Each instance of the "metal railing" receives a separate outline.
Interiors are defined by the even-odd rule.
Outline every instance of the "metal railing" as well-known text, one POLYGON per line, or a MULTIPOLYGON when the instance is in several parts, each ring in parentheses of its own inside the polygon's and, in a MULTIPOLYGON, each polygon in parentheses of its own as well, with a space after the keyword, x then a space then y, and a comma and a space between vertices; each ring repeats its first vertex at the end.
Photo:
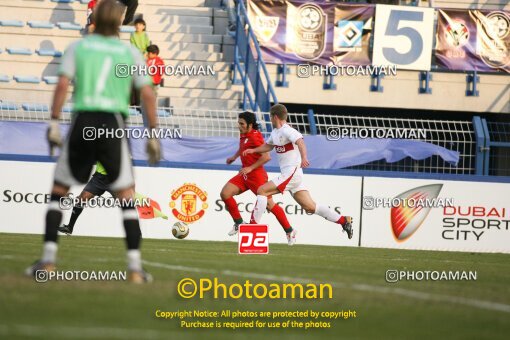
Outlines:
POLYGON ((388 163, 384 161, 377 161, 353 167, 349 169, 366 170, 432 173, 461 174, 467 175, 474 174, 483 174, 477 172, 476 162, 482 162, 482 158, 477 159, 476 149, 477 151, 476 132, 471 121, 454 121, 376 117, 358 116, 343 116, 332 114, 315 114, 309 111, 308 113, 289 114, 289 123, 303 133, 312 134, 326 135, 328 129, 333 127, 342 128, 375 128, 385 130, 409 129, 422 130, 426 132, 426 138, 419 140, 443 147, 460 153, 460 159, 457 166, 444 162, 442 158, 435 156, 419 161, 406 158, 398 162, 388 163))
MULTIPOLYGON (((318 114, 310 111, 306 113, 289 113, 289 124, 305 135, 326 135, 328 128, 335 127, 343 128, 422 129, 426 131, 426 137, 422 141, 441 146, 460 153, 460 159, 457 166, 453 166, 436 156, 419 161, 406 158, 398 162, 388 163, 384 161, 378 161, 353 167, 350 169, 426 173, 437 173, 467 175, 475 174, 484 175, 509 175, 508 167, 504 166, 510 159, 510 124, 486 122, 486 128, 490 133, 484 130, 484 120, 478 117, 472 121, 456 121, 350 116, 344 116, 332 114, 318 114)), ((204 138, 209 137, 238 137, 237 117, 240 111, 165 107, 160 107, 158 111, 166 115, 157 117, 161 127, 180 128, 184 136, 204 138)), ((11 121, 41 122, 49 120, 50 114, 47 107, 39 104, 23 105, 12 103, 9 105, 0 105, 0 120, 11 121)), ((132 107, 130 111, 134 113, 127 118, 127 126, 139 126, 143 124, 142 116, 132 107)), ((264 123, 267 112, 255 112, 261 125, 261 131, 266 137, 270 131, 264 123)), ((61 118, 62 122, 69 123, 71 118, 68 105, 61 118)))
MULTIPOLYGON (((191 137, 239 137, 239 132, 237 123, 238 115, 241 111, 227 110, 218 110, 187 108, 165 107, 158 107, 158 122, 161 127, 178 128, 183 132, 183 135, 191 137)), ((47 105, 10 102, 8 103, 0 103, 0 121, 41 122, 45 122, 49 121, 50 113, 47 105)), ((131 114, 126 118, 126 124, 131 127, 143 125, 143 119, 139 107, 131 106, 129 110, 131 114)), ((71 104, 66 104, 62 111, 60 121, 63 123, 70 123, 72 118, 71 109, 71 104)), ((256 112, 259 122, 264 122, 263 112, 256 112)), ((261 124, 263 133, 267 134, 266 128, 265 124, 261 124)))
POLYGON ((486 135, 486 144, 484 148, 485 153, 487 154, 484 160, 484 175, 499 176, 510 176, 510 123, 506 122, 489 122, 482 118, 482 122, 486 135))
MULTIPOLYGON (((510 176, 510 123, 489 121, 476 115, 472 121, 456 121, 421 119, 356 116, 345 116, 333 114, 318 114, 310 110, 306 113, 289 113, 288 123, 305 135, 327 135, 329 128, 354 128, 402 129, 426 130, 426 137, 420 140, 461 153, 457 167, 445 162, 440 157, 434 156, 420 161, 406 158, 398 162, 388 163, 384 161, 378 161, 353 167, 350 169, 365 170, 411 172, 469 175, 473 174, 491 176, 510 176)), ((210 137, 239 137, 237 119, 241 110, 214 110, 190 108, 158 107, 158 124, 163 127, 180 128, 184 136, 203 138, 210 137)), ((0 121, 39 122, 48 122, 50 116, 48 104, 30 103, 0 102, 0 121)), ((130 114, 126 121, 128 126, 143 126, 143 120, 138 107, 130 107, 130 114)), ((258 111, 256 114, 261 126, 261 132, 267 137, 271 130, 266 123, 267 112, 258 111)), ((71 120, 71 104, 66 104, 61 115, 61 121, 68 124, 71 120)))
MULTIPOLYGON (((273 104, 278 102, 264 61, 261 52, 257 39, 248 18, 248 15, 243 1, 237 1, 236 10, 236 32, 234 53, 233 76, 232 84, 243 84, 244 88, 243 100, 242 105, 243 109, 249 109, 256 111, 268 112, 272 101, 273 104)), ((270 131, 269 117, 265 117, 267 127, 270 131)))

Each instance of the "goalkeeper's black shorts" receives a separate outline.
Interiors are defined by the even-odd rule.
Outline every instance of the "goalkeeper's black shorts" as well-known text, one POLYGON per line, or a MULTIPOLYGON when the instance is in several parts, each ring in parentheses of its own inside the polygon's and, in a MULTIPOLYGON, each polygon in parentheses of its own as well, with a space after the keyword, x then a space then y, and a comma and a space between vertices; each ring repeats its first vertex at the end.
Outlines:
POLYGON ((103 112, 78 112, 73 119, 70 129, 58 160, 55 172, 55 182, 62 185, 69 186, 86 183, 88 180, 93 166, 98 161, 103 165, 107 173, 110 189, 114 192, 129 188, 134 185, 133 173, 128 143, 124 133, 118 129, 125 129, 124 120, 121 115, 103 112))
POLYGON ((102 195, 107 191, 113 196, 114 196, 114 192, 110 190, 109 185, 110 187, 110 182, 107 175, 102 174, 96 171, 88 182, 83 190, 88 192, 91 193, 96 196, 100 196, 102 195))

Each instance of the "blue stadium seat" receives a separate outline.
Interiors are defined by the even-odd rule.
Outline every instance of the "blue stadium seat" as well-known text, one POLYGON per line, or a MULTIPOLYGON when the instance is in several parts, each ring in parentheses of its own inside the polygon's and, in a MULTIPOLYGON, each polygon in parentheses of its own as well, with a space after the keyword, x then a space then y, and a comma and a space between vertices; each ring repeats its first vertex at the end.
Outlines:
POLYGON ((43 56, 61 57, 64 54, 60 51, 47 49, 39 49, 35 51, 38 55, 43 56))
POLYGON ((6 50, 9 54, 22 55, 32 55, 33 53, 31 49, 27 48, 21 48, 14 47, 10 48, 7 48, 6 50))
POLYGON ((39 84, 40 82, 40 78, 36 76, 13 76, 14 80, 19 83, 30 83, 39 84))
POLYGON ((136 115, 140 114, 140 111, 138 109, 130 107, 129 110, 129 114, 132 115, 136 115))
POLYGON ((25 103, 24 103, 22 105, 23 110, 28 111, 49 112, 49 106, 46 104, 25 103))
POLYGON ((1 76, 0 74, 0 82, 10 82, 10 77, 7 75, 2 74, 1 76))
POLYGON ((75 1, 73 0, 51 0, 52 2, 61 3, 72 3, 75 1))
POLYGON ((65 104, 62 109, 61 112, 67 113, 71 113, 72 111, 72 104, 65 104))
POLYGON ((42 79, 46 84, 51 85, 56 84, 58 81, 58 77, 56 76, 44 76, 42 79))
POLYGON ((19 27, 23 27, 25 23, 19 20, 0 20, 0 26, 4 26, 19 27))
POLYGON ((170 116, 170 111, 162 109, 158 109, 157 111, 157 115, 160 117, 166 117, 170 116))
POLYGON ((120 28, 120 32, 123 33, 130 33, 135 32, 135 30, 134 26, 121 26, 120 28))
POLYGON ((32 28, 41 28, 48 29, 52 29, 56 26, 53 23, 44 21, 27 21, 28 25, 32 28))
POLYGON ((78 24, 69 22, 58 22, 57 25, 60 29, 65 30, 81 30, 82 28, 82 26, 78 24))
POLYGON ((19 110, 19 105, 15 103, 4 102, 0 102, 0 110, 19 110))

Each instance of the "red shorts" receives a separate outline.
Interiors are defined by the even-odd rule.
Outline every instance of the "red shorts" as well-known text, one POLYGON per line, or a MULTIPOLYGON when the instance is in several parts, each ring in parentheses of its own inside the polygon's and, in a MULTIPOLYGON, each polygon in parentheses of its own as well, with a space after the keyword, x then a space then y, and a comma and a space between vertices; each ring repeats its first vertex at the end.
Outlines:
POLYGON ((259 171, 254 171, 245 176, 238 174, 229 180, 229 182, 240 188, 243 193, 249 189, 256 195, 259 187, 268 182, 268 176, 265 170, 262 171, 258 170, 259 171))

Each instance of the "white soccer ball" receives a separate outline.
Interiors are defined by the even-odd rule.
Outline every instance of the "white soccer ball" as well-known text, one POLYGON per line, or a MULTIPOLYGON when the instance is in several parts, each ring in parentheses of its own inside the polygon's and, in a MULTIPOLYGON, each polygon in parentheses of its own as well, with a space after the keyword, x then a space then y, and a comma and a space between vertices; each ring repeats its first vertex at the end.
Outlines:
POLYGON ((179 239, 183 239, 188 236, 189 232, 189 228, 187 224, 183 222, 180 221, 175 223, 174 224, 172 227, 172 233, 175 238, 179 239))

